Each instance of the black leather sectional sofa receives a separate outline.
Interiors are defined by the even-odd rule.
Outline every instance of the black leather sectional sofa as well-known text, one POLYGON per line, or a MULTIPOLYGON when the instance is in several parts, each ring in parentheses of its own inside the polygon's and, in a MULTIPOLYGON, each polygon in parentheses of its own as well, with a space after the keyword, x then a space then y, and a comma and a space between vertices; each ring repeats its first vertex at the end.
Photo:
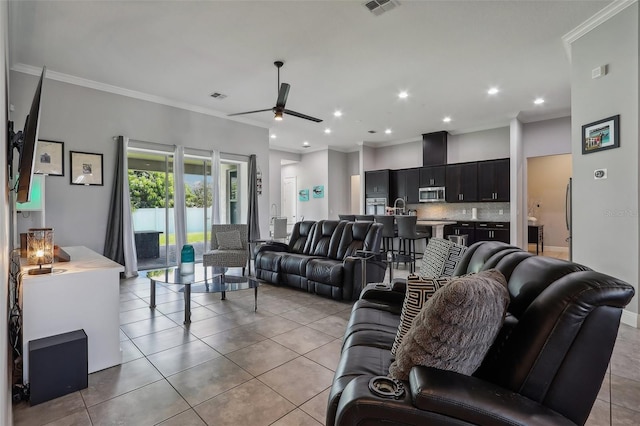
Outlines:
POLYGON ((496 267, 506 276, 511 301, 504 324, 480 368, 471 376, 428 367, 414 366, 404 387, 406 392, 397 399, 377 396, 368 387, 372 376, 387 375, 392 359, 390 350, 396 334, 404 293, 400 291, 376 289, 369 285, 354 306, 346 331, 340 362, 336 370, 328 404, 326 425, 363 425, 386 424, 421 425, 581 425, 585 423, 602 383, 615 342, 623 309, 634 295, 634 289, 629 284, 575 263, 533 255, 500 242, 481 242, 470 246, 458 265, 455 276, 496 267))
MULTIPOLYGON (((355 222, 322 220, 317 222, 311 221, 298 222, 294 225, 289 244, 271 243, 260 246, 255 257, 256 277, 270 283, 287 285, 339 300, 352 300, 358 297, 362 288, 361 260, 355 257, 357 251, 362 250, 377 253, 380 249, 382 234, 382 224, 370 222, 355 222)), ((367 282, 381 282, 384 276, 386 266, 379 262, 367 262, 366 278, 367 282)))

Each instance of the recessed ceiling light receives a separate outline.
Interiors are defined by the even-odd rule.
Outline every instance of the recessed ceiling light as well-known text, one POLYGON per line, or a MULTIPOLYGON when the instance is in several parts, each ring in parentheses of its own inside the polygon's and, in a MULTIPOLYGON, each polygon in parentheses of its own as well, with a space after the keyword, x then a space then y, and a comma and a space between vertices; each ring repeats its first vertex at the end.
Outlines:
POLYGON ((329 128, 325 128, 324 132, 325 134, 329 134, 331 133, 331 129, 329 128))
POLYGON ((490 88, 487 92, 490 95, 494 95, 498 93, 499 91, 499 89, 495 87, 490 88))
POLYGON ((402 99, 406 99, 408 97, 408 93, 405 91, 401 91, 398 95, 399 98, 402 99))
POLYGON ((546 101, 542 98, 537 98, 534 100, 534 104, 539 105, 544 103, 546 101))
POLYGON ((270 137, 272 139, 276 139, 277 136, 275 134, 271 134, 270 137))
POLYGON ((342 116, 342 112, 340 110, 336 110, 335 112, 334 110, 334 116, 336 117, 340 117, 342 116))
POLYGON ((303 146, 309 146, 309 142, 308 141, 304 141, 303 144, 303 146))
POLYGON ((447 123, 451 122, 452 118, 451 120, 451 117, 447 116, 443 118, 443 122, 447 123))
POLYGON ((385 131, 385 134, 391 134, 392 132, 393 131, 389 128, 388 127, 385 131))

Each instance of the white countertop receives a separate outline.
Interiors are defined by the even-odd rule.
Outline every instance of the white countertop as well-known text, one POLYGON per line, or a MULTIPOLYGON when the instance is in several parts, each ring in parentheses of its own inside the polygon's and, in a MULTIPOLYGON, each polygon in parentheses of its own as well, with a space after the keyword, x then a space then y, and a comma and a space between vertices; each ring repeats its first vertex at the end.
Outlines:
POLYGON ((442 226, 456 224, 457 222, 458 221, 446 220, 436 220, 418 219, 416 223, 420 225, 433 226, 442 226))

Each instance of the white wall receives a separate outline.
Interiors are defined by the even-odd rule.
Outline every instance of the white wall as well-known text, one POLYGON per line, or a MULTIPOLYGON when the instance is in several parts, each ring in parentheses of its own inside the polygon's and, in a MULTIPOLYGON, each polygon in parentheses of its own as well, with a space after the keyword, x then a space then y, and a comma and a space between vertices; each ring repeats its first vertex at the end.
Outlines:
POLYGON ((563 117, 561 118, 523 124, 523 132, 524 154, 525 158, 551 155, 571 153, 571 117, 563 117))
POLYGON ((496 159, 510 157, 510 131, 509 127, 504 127, 488 130, 448 136, 447 149, 447 164, 496 159))
POLYGON ((328 176, 328 150, 324 150, 302 155, 300 163, 290 165, 282 166, 282 178, 286 177, 297 176, 297 190, 309 189, 309 201, 298 201, 297 208, 298 217, 304 217, 305 220, 320 220, 328 218, 328 195, 332 189, 327 187, 329 183, 328 176), (325 189, 325 194, 324 198, 313 198, 312 190, 315 185, 324 185, 325 189))
POLYGON ((359 151, 355 151, 353 152, 349 152, 347 155, 347 165, 348 175, 350 176, 355 175, 359 175, 360 174, 359 163, 359 155, 360 157, 359 151))
POLYGON ((7 33, 8 21, 8 2, 0 2, 0 100, 0 123, 0 180, 1 185, 0 192, 2 199, 0 210, 0 275, 2 284, 0 286, 0 318, 2 318, 0 330, 0 425, 12 425, 11 377, 7 322, 8 293, 7 278, 9 274, 9 260, 10 243, 9 195, 7 191, 7 159, 6 155, 7 139, 7 119, 8 115, 6 99, 8 98, 7 75, 8 54, 7 49, 8 37, 7 33))
MULTIPOLYGON (((47 79, 43 88, 40 130, 40 138, 65 141, 65 177, 47 177, 46 225, 54 227, 56 244, 63 246, 84 245, 102 254, 106 229, 107 214, 111 191, 116 147, 111 137, 122 135, 138 140, 167 144, 180 144, 190 148, 213 149, 243 155, 256 154, 258 167, 264 175, 269 174, 268 130, 202 114, 47 79), (104 186, 78 186, 69 184, 69 151, 82 151, 104 154, 104 186)), ((11 102, 16 108, 12 116, 17 118, 21 127, 37 83, 37 77, 11 71, 11 102)), ((268 235, 269 215, 269 189, 265 188, 259 199, 260 226, 262 235, 268 235)))
POLYGON ((328 206, 328 214, 327 218, 332 219, 338 219, 338 214, 350 211, 350 176, 348 172, 348 154, 332 150, 328 150, 328 170, 332 171, 328 175, 328 184, 325 190, 325 197, 327 197, 328 206))
POLYGON ((639 156, 638 142, 639 112, 639 25, 640 17, 639 6, 637 2, 572 43, 572 101, 573 201, 573 260, 626 281, 636 287, 636 296, 626 310, 638 314, 639 246, 639 227, 638 202, 639 180, 638 170, 639 156), (616 114, 620 114, 620 148, 581 155, 581 126, 616 114), (597 66, 607 64, 609 74, 599 79, 591 79, 591 70, 597 66), (593 171, 599 168, 608 168, 608 179, 594 180, 593 171))
POLYGON ((382 147, 375 149, 375 169, 398 169, 414 167, 422 167, 423 163, 423 159, 422 140, 384 147, 382 147))

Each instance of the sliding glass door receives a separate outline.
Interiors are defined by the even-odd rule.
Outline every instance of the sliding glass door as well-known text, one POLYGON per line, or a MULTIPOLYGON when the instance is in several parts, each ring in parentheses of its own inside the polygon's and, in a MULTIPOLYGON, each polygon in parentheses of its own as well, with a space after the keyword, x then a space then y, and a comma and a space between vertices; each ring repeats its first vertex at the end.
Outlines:
POLYGON ((184 164, 184 168, 185 172, 184 177, 186 208, 186 217, 187 243, 194 247, 197 262, 202 261, 202 254, 210 248, 210 243, 209 238, 212 220, 211 216, 213 185, 212 187, 211 164, 211 160, 206 158, 185 155, 184 164))

